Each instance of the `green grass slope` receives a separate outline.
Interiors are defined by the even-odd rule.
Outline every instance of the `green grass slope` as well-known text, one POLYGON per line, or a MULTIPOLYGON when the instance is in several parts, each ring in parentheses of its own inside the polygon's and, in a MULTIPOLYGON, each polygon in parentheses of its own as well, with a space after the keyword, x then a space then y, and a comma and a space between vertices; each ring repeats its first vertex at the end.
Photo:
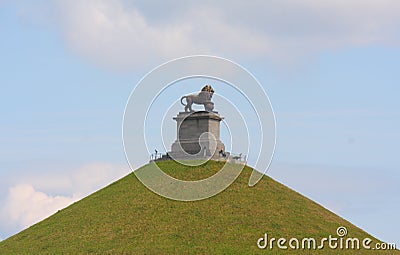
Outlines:
MULTIPOLYGON (((348 230, 348 237, 369 238, 378 241, 362 230, 310 200, 266 176, 254 188, 247 185, 252 169, 246 167, 236 181, 223 192, 211 198, 194 202, 182 202, 170 200, 157 195, 147 189, 135 176, 131 174, 62 210, 46 219, 0 243, 0 254, 343 254, 378 254, 378 251, 329 249, 319 250, 281 250, 277 248, 260 250, 257 246, 257 240, 266 233, 271 237, 288 239, 295 237, 300 240, 306 237, 312 237, 319 240, 330 235, 336 236, 336 229, 340 226, 345 226, 348 230)), ((160 167, 169 174, 179 178, 189 180, 204 178, 218 171, 223 163, 211 161, 202 166, 191 168, 180 165, 172 161, 158 163, 160 167)), ((398 250, 382 252, 384 254, 400 254, 398 250)), ((137 171, 147 171, 145 166, 137 171)))

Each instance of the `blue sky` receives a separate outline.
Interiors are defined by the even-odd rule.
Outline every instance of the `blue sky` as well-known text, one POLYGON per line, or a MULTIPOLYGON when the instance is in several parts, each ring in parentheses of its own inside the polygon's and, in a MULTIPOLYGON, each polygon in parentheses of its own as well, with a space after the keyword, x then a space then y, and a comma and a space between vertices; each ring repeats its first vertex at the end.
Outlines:
MULTIPOLYGON (((218 3, 188 1, 185 6, 166 1, 161 6, 143 1, 116 1, 54 1, 48 2, 0 1, 0 82, 2 90, 1 114, 0 221, 0 238, 4 239, 76 200, 123 176, 130 171, 125 159, 121 137, 122 115, 129 95, 137 82, 151 69, 168 60, 190 54, 212 54, 236 61, 254 74, 267 92, 275 111, 277 126, 276 154, 268 174, 288 186, 314 200, 375 236, 389 242, 399 243, 398 223, 400 182, 398 151, 400 123, 399 81, 400 47, 400 4, 395 1, 353 1, 349 2, 325 1, 286 1, 218 3)), ((137 159, 138 166, 148 159, 137 159)))

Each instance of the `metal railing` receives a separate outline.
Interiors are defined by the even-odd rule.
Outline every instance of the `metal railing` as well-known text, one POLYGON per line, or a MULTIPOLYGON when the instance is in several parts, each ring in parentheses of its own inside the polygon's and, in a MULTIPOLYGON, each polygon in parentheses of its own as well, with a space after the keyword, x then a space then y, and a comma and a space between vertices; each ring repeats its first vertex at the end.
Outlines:
POLYGON ((247 163, 246 162, 247 160, 247 156, 244 154, 243 153, 235 154, 232 153, 230 156, 230 160, 231 159, 237 162, 247 163))
POLYGON ((152 153, 150 156, 150 161, 152 161, 160 159, 163 157, 163 154, 159 152, 155 153, 152 153))

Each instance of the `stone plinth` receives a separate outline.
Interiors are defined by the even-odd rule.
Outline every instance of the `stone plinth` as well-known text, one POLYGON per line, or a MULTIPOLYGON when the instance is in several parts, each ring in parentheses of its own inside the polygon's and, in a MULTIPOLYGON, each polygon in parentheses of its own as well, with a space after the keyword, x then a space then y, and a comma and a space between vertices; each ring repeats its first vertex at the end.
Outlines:
POLYGON ((177 140, 172 145, 170 154, 172 158, 178 159, 183 158, 218 158, 221 149, 225 152, 225 147, 220 138, 220 122, 223 118, 216 112, 197 111, 195 112, 180 112, 176 117, 172 118, 177 121, 177 140))

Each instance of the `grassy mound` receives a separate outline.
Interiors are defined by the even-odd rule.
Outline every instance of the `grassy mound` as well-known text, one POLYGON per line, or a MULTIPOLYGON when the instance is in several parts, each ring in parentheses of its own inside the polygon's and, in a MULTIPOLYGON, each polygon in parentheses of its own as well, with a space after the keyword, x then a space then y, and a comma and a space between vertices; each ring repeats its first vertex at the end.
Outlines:
MULTIPOLYGON (((345 226, 348 231, 347 237, 371 238, 373 243, 378 241, 362 230, 310 200, 266 176, 254 188, 247 185, 252 169, 247 166, 235 182, 223 192, 211 198, 194 202, 182 202, 166 199, 148 190, 136 177, 133 173, 60 211, 46 219, 0 243, 0 254, 282 254, 377 254, 377 251, 357 250, 332 250, 326 246, 324 250, 279 250, 275 241, 274 248, 261 250, 257 246, 257 240, 267 233, 269 237, 289 239, 293 237, 300 239, 308 237, 318 240, 331 235, 336 237, 336 229, 340 226, 345 226)), ((219 170, 223 163, 210 161, 199 167, 186 167, 171 161, 158 163, 164 171, 177 178, 189 180, 205 178, 212 175, 219 170)), ((400 251, 388 251, 383 254, 400 254, 400 251)), ((147 171, 145 166, 136 171, 147 171)))

